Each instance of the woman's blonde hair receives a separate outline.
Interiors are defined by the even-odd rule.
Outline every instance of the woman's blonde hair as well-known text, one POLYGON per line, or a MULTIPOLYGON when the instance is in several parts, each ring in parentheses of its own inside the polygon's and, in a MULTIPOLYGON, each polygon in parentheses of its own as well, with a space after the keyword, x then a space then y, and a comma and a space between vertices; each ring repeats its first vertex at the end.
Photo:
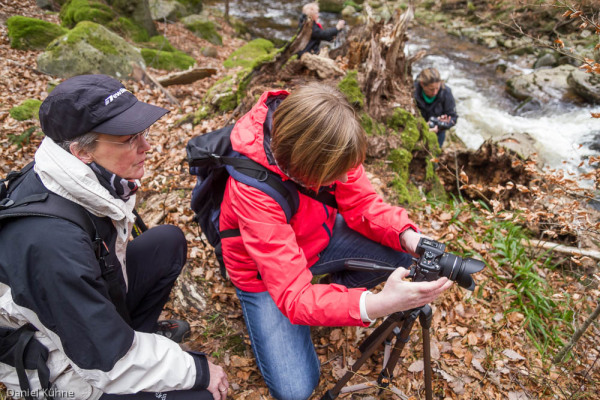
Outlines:
POLYGON ((326 183, 331 183, 364 161, 367 147, 365 133, 356 118, 354 110, 343 94, 336 89, 325 85, 312 83, 298 88, 283 101, 273 114, 273 130, 271 144, 271 149, 278 166, 291 178, 310 188, 318 187, 326 183))
POLYGON ((319 12, 319 6, 317 2, 312 2, 304 5, 302 9, 303 14, 304 14, 308 17, 314 17, 316 13, 317 15, 319 12))
POLYGON ((418 80, 421 85, 421 86, 425 86, 429 85, 433 83, 442 82, 443 84, 439 71, 435 68, 426 68, 420 72, 419 77, 418 75, 418 80))

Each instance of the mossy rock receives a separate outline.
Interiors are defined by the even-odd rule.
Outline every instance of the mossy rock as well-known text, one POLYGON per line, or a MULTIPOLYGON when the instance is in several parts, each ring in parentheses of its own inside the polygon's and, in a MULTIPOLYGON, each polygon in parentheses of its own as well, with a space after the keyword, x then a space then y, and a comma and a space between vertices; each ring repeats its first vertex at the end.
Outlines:
POLYGON ((222 38, 217 32, 215 23, 200 15, 191 15, 186 17, 181 20, 185 27, 199 37, 206 40, 215 45, 222 45, 222 38))
POLYGON ((42 103, 42 101, 35 99, 27 99, 22 103, 18 106, 11 108, 9 112, 10 116, 16 120, 21 121, 33 119, 38 119, 39 109, 42 103))
POLYGON ((362 109, 364 102, 364 95, 361 90, 358 81, 358 72, 355 70, 350 70, 346 75, 338 84, 338 89, 345 95, 351 105, 358 109, 362 109))
POLYGON ((122 38, 101 25, 87 21, 83 21, 65 35, 58 38, 49 44, 45 52, 39 55, 37 60, 38 68, 42 72, 64 78, 85 74, 105 74, 120 79, 130 75, 133 69, 131 62, 143 65, 144 61, 139 50, 131 45, 122 38))
POLYGON ((150 40, 143 45, 147 48, 169 52, 174 52, 178 50, 171 44, 167 38, 161 35, 157 35, 150 38, 150 40))
POLYGON ((388 127, 389 127, 401 134, 403 148, 410 152, 412 152, 421 136, 420 124, 417 123, 417 118, 407 111, 401 108, 396 108, 387 122, 388 127))
POLYGON ((345 0, 320 0, 318 1, 319 5, 319 10, 322 12, 340 13, 343 9, 345 5, 345 0))
POLYGON ((66 27, 71 28, 75 27, 80 21, 91 21, 102 25, 106 25, 117 17, 116 13, 106 4, 99 1, 91 0, 68 0, 62 7, 60 13, 61 24, 66 27))
POLYGON ((137 24, 132 20, 128 18, 124 17, 119 17, 115 20, 114 20, 107 24, 108 28, 122 36, 129 38, 138 43, 150 41, 149 35, 145 28, 137 24))
POLYGON ((242 74, 233 74, 225 77, 216 82, 207 92, 204 98, 204 102, 208 104, 222 112, 226 112, 234 109, 238 103, 237 92, 238 94, 238 86, 242 74))
POLYGON ((179 70, 184 70, 189 68, 195 64, 196 60, 192 57, 180 51, 175 51, 171 52, 158 50, 154 49, 142 48, 141 51, 142 56, 147 65, 155 68, 169 71, 178 69, 179 70))
POLYGON ((409 182, 404 182, 401 180, 396 179, 392 181, 392 186, 397 194, 397 203, 406 205, 415 203, 421 201, 421 194, 418 189, 415 185, 409 182))
POLYGON ((360 113, 360 121, 361 125, 367 134, 368 135, 381 135, 385 134, 386 130, 386 126, 383 124, 378 122, 371 117, 365 112, 360 113))
POLYGON ((274 55, 274 44, 268 40, 260 38, 258 39, 254 39, 235 51, 224 61, 223 65, 227 68, 231 68, 239 66, 251 69, 260 64, 271 59, 274 55))
POLYGON ((188 11, 195 13, 199 13, 202 11, 203 5, 203 0, 176 0, 180 3, 186 7, 188 11))
POLYGON ((80 22, 87 21, 93 22, 104 26, 120 35, 131 39, 136 42, 144 42, 149 40, 149 35, 147 30, 141 25, 129 18, 120 16, 109 6, 102 2, 94 0, 68 0, 62 7, 60 12, 61 24, 66 27, 72 28, 80 22))
POLYGON ((37 19, 20 16, 11 16, 6 22, 11 47, 15 49, 26 50, 43 50, 53 40, 60 36, 64 35, 68 30, 56 24, 37 19))

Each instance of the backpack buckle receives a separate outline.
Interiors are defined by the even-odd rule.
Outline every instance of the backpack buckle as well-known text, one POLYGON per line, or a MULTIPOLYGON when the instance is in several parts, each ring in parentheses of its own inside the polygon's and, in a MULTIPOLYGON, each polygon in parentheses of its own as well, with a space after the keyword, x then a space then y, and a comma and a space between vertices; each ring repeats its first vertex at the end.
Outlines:
POLYGON ((5 209, 10 207, 15 204, 14 200, 13 200, 9 198, 5 198, 1 200, 0 201, 0 209, 5 209))

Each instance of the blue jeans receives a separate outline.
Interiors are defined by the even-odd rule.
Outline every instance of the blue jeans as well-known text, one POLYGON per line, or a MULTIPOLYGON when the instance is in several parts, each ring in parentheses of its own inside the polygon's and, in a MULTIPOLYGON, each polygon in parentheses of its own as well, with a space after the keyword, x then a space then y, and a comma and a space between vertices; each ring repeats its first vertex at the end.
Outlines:
MULTIPOLYGON (((311 339, 309 326, 291 324, 289 320, 276 306, 268 292, 252 293, 236 289, 242 308, 246 324, 258 366, 273 397, 279 400, 293 400, 308 399, 319 382, 320 364, 311 339)), ((310 268, 313 275, 329 274, 332 282, 342 284, 348 287, 373 287, 387 279, 389 273, 380 273, 345 270, 344 263, 349 259, 375 262, 382 265, 398 267, 408 267, 412 262, 412 256, 399 252, 370 240, 348 227, 342 217, 338 214, 329 245, 321 254, 318 262, 310 268)))

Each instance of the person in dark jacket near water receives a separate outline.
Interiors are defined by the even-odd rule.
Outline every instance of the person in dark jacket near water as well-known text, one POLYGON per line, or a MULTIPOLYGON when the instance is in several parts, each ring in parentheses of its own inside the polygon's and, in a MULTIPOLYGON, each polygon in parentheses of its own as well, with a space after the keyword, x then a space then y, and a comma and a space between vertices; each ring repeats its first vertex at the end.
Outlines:
POLYGON ((186 241, 181 229, 171 225, 156 226, 129 241, 134 222, 135 192, 144 173, 146 154, 151 148, 148 142, 149 128, 169 110, 141 102, 118 81, 105 75, 83 75, 71 78, 58 85, 41 105, 39 114, 41 126, 45 136, 35 154, 35 164, 9 192, 10 200, 17 201, 36 194, 57 195, 74 203, 71 208, 80 207, 95 225, 98 239, 93 242, 89 233, 74 223, 62 218, 31 216, 5 220, 0 227, 0 327, 16 329, 30 323, 35 331, 35 337, 48 351, 46 366, 27 371, 29 386, 23 384, 15 366, 0 361, 0 379, 11 397, 43 397, 49 383, 53 397, 74 400, 118 399, 225 400, 229 384, 223 369, 209 362, 203 354, 183 351, 177 343, 189 329, 189 324, 175 320, 156 322, 187 257, 186 241), (103 253, 105 262, 116 270, 117 281, 105 279, 106 268, 97 259, 97 251, 103 253))
POLYGON ((298 53, 298 57, 307 52, 318 54, 321 41, 332 41, 339 32, 341 32, 345 25, 345 21, 341 20, 338 21, 335 27, 324 29, 318 21, 319 17, 319 7, 318 3, 314 2, 303 5, 303 13, 300 19, 299 25, 301 28, 307 19, 313 21, 312 28, 312 32, 310 40, 304 49, 298 53))
POLYGON ((431 302, 453 283, 445 278, 430 282, 404 282, 421 235, 405 209, 385 203, 372 186, 362 163, 366 154, 367 139, 353 108, 338 89, 320 84, 308 84, 295 89, 291 94, 283 90, 265 92, 251 110, 236 122, 230 137, 233 149, 280 176, 284 182, 294 181, 298 190, 298 209, 288 221, 282 207, 266 193, 229 177, 224 194, 219 222, 222 235, 222 252, 225 265, 241 305, 257 364, 273 397, 279 400, 308 400, 319 381, 320 363, 311 339, 310 326, 367 326, 375 319, 397 311, 411 309, 431 302), (397 268, 392 274, 347 270, 344 262, 350 259, 377 263, 397 268), (334 197, 335 203, 326 204, 314 198, 316 192, 334 197), (376 295, 367 290, 386 280, 384 288, 376 295), (325 275, 319 284, 313 284, 313 276, 325 275))
POLYGON ((414 96, 418 107, 423 117, 428 123, 431 130, 437 134, 439 146, 441 150, 446 136, 446 131, 456 124, 458 117, 456 110, 455 101, 450 88, 443 82, 437 69, 433 68, 427 68, 420 73, 416 82, 414 96))

